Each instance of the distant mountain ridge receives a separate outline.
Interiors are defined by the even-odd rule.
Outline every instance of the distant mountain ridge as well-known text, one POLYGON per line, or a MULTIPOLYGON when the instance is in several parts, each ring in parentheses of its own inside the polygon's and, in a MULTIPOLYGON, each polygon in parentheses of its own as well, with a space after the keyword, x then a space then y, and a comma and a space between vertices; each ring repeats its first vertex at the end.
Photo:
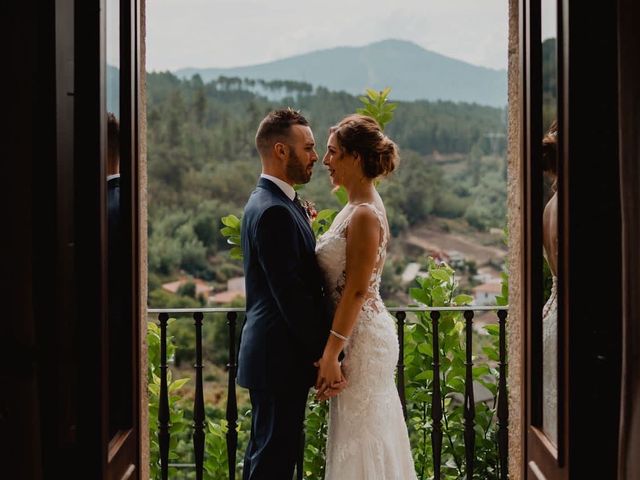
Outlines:
POLYGON ((185 79, 198 73, 205 82, 224 76, 268 80, 289 80, 302 81, 336 91, 346 91, 352 94, 362 94, 366 88, 382 89, 388 86, 392 87, 392 100, 446 100, 502 107, 507 104, 507 70, 498 70, 477 66, 427 50, 411 42, 399 40, 385 40, 361 47, 339 47, 298 55, 267 63, 250 66, 230 68, 184 68, 173 73, 185 79))

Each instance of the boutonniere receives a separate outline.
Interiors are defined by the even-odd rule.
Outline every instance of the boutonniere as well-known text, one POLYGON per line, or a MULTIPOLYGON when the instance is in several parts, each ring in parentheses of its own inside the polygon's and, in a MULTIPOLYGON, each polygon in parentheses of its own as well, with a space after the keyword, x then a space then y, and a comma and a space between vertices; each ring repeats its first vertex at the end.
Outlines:
POLYGON ((301 203, 306 213, 310 223, 314 223, 313 222, 317 217, 318 213, 315 207, 314 203, 304 199, 301 199, 301 203))

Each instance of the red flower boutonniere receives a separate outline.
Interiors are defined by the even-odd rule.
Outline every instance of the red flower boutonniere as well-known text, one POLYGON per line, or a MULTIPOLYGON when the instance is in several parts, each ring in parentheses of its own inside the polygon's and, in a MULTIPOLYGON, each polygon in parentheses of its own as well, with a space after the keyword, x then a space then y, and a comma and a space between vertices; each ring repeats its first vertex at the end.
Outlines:
POLYGON ((311 224, 315 220, 318 214, 318 213, 313 202, 306 200, 301 199, 301 202, 304 209, 311 224))

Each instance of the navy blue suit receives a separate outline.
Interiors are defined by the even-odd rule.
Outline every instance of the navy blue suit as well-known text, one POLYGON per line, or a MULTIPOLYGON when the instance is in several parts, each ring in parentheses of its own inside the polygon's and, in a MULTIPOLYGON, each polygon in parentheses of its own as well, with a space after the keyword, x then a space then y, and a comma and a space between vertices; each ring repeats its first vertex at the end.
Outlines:
POLYGON ((301 436, 308 390, 315 382, 317 370, 312 363, 320 358, 327 338, 331 320, 330 309, 323 293, 322 278, 315 256, 315 239, 304 211, 286 196, 280 188, 268 179, 261 177, 244 210, 241 233, 247 296, 247 311, 240 342, 237 378, 239 385, 250 389, 252 408, 252 427, 251 438, 245 457, 244 478, 252 480, 288 480, 292 478, 296 458, 301 447, 301 436))

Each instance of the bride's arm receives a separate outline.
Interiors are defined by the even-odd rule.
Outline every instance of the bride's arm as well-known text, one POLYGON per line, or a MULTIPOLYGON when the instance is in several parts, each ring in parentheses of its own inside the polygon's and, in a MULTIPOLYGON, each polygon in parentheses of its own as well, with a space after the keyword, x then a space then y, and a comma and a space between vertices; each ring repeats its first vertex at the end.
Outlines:
POLYGON ((339 335, 330 334, 327 341, 322 357, 319 362, 318 380, 316 386, 321 392, 328 386, 343 380, 338 357, 347 342, 338 336, 348 337, 350 336, 367 295, 372 273, 376 266, 381 232, 381 227, 377 216, 368 208, 357 207, 350 221, 346 238, 346 264, 345 271, 346 275, 344 289, 333 318, 332 330, 339 335))

